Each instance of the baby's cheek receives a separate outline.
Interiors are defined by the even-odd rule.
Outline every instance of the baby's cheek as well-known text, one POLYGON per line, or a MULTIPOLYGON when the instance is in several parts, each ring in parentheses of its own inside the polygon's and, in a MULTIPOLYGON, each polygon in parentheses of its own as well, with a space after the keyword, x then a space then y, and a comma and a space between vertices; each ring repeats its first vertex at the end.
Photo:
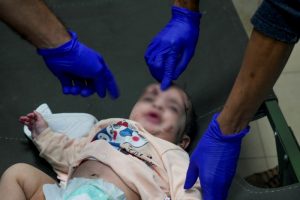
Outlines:
POLYGON ((175 129, 173 125, 169 125, 165 127, 164 130, 169 133, 174 131, 174 129, 175 129))
POLYGON ((138 114, 136 113, 131 113, 130 117, 128 118, 131 120, 137 121, 138 117, 138 114))
POLYGON ((176 138, 176 134, 178 131, 178 130, 177 126, 171 125, 168 126, 164 128, 164 133, 166 136, 167 137, 173 140, 173 138, 176 138))

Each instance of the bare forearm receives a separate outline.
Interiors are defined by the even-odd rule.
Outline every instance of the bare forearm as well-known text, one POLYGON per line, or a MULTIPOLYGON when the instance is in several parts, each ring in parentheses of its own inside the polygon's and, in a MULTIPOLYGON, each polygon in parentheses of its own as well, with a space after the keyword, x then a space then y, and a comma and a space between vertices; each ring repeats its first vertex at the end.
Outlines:
POLYGON ((58 46, 71 39, 66 29, 62 24, 56 17, 48 8, 43 1, 39 0, 0 0, 0 19, 6 23, 29 41, 38 48, 53 48, 58 46))
POLYGON ((193 11, 199 11, 199 0, 174 0, 174 5, 180 7, 186 8, 193 11))
POLYGON ((287 44, 273 39, 264 35, 259 32, 254 30, 251 36, 246 50, 241 69, 234 84, 233 88, 226 102, 224 107, 217 120, 218 120, 221 129, 224 134, 228 134, 238 132, 247 126, 266 96, 271 90, 283 69, 293 48, 293 45, 287 44))

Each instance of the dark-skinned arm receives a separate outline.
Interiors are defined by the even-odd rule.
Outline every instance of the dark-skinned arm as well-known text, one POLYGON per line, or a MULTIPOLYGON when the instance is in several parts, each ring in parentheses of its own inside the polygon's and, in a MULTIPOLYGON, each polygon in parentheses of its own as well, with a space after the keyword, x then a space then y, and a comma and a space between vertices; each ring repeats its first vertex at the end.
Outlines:
POLYGON ((52 12, 48 8, 43 1, 39 0, 0 0, 0 19, 2 20, 12 28, 20 34, 38 48, 54 48, 70 40, 71 37, 64 26, 52 12))
POLYGON ((179 7, 186 8, 193 11, 198 11, 199 13, 199 0, 174 0, 174 5, 179 7))
POLYGON ((185 187, 187 189, 191 187, 200 176, 203 200, 225 200, 232 180, 235 173, 241 147, 241 143, 244 136, 249 132, 249 128, 248 124, 266 96, 272 88, 283 69, 288 58, 293 48, 292 44, 284 43, 266 36, 258 31, 254 30, 251 36, 246 50, 241 69, 237 77, 232 90, 226 103, 221 113, 214 116, 193 153, 192 154, 185 187))
POLYGON ((221 113, 214 115, 208 127, 191 156, 185 187, 187 189, 191 187, 199 176, 201 184, 203 200, 225 200, 227 196, 230 185, 235 173, 240 152, 242 140, 251 128, 248 125, 257 110, 262 103, 266 96, 271 90, 282 71, 291 53, 295 43, 299 40, 300 34, 298 26, 300 14, 300 3, 292 0, 265 0, 261 5, 251 20, 255 28, 252 33, 246 49, 240 71, 229 96, 221 113))
POLYGON ((108 91, 113 99, 119 97, 119 91, 113 76, 103 58, 99 53, 88 47, 80 42, 76 33, 71 30, 67 31, 63 24, 58 19, 50 10, 42 0, 0 0, 0 19, 30 42, 36 47, 38 48, 38 52, 43 58, 46 64, 51 71, 59 80, 62 86, 62 90, 64 94, 80 95, 84 97, 90 96, 96 92, 102 98, 106 96, 106 92, 108 91))
POLYGON ((282 71, 292 51, 294 44, 288 44, 271 38, 259 32, 254 29, 251 35, 244 57, 241 69, 237 77, 233 87, 224 107, 217 120, 219 123, 223 134, 231 134, 239 132, 246 127, 253 117, 255 113, 273 87, 275 83, 282 71))

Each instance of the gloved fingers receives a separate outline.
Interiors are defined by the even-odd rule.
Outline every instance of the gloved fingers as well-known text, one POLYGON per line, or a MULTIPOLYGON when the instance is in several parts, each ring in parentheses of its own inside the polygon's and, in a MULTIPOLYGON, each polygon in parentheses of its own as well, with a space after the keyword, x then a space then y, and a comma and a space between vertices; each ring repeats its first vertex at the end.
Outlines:
POLYGON ((68 76, 66 76, 62 74, 56 74, 56 75, 60 82, 62 86, 63 93, 65 94, 69 94, 73 93, 71 91, 73 85, 72 83, 72 79, 68 76))
POLYGON ((77 95, 81 93, 81 90, 85 87, 85 83, 83 79, 75 79, 74 77, 73 82, 73 87, 71 88, 71 92, 73 95, 77 95))
POLYGON ((160 82, 162 80, 163 72, 163 64, 164 60, 163 55, 164 54, 160 53, 162 48, 158 43, 149 54, 147 60, 147 64, 151 74, 156 80, 160 82))
POLYGON ((94 82, 95 89, 99 97, 104 98, 106 95, 106 77, 106 70, 108 70, 108 68, 103 58, 99 55, 98 58, 99 63, 102 69, 96 74, 95 75, 93 80, 94 82))
POLYGON ((160 44, 160 42, 157 42, 156 38, 155 40, 154 38, 148 46, 144 56, 146 63, 148 63, 148 61, 150 58, 154 50, 157 49, 157 48, 160 44))
POLYGON ((191 59, 193 55, 193 53, 187 50, 184 50, 180 60, 178 63, 172 78, 175 80, 179 79, 178 78, 187 67, 187 66, 191 59))
POLYGON ((164 67, 165 59, 166 58, 165 54, 161 53, 159 54, 158 54, 153 57, 153 61, 150 63, 152 63, 152 67, 156 69, 159 69, 164 67))
POLYGON ((172 55, 173 50, 172 50, 173 48, 168 45, 163 45, 163 44, 159 46, 153 52, 153 54, 149 60, 150 71, 152 75, 156 80, 160 82, 164 79, 166 71, 166 66, 167 60, 170 56, 171 53, 172 55))
POLYGON ((179 51, 180 50, 175 47, 173 47, 171 51, 166 55, 164 66, 164 73, 163 78, 161 84, 161 89, 164 90, 168 89, 172 83, 174 70, 176 66, 178 59, 179 51))
POLYGON ((156 67, 155 69, 151 68, 153 69, 150 69, 150 72, 152 76, 156 81, 161 82, 163 76, 164 70, 164 68, 162 67, 156 67))
POLYGON ((107 88, 108 91, 113 99, 115 99, 119 97, 119 92, 118 87, 113 76, 111 72, 107 67, 104 73, 104 77, 107 88))
POLYGON ((172 83, 172 77, 171 79, 172 75, 173 74, 168 75, 168 72, 166 76, 166 73, 161 83, 161 88, 160 86, 161 90, 163 90, 164 91, 168 89, 172 83))
POLYGON ((185 184, 184 185, 184 189, 189 189, 193 187, 197 180, 199 176, 199 170, 196 164, 191 160, 191 161, 188 168, 186 176, 185 184))
POLYGON ((103 78, 102 74, 98 74, 100 75, 97 75, 94 79, 95 88, 97 93, 99 97, 104 98, 106 95, 106 85, 104 80, 104 76, 103 78))
POLYGON ((92 96, 90 95, 94 94, 95 90, 95 87, 93 81, 89 80, 85 80, 85 85, 82 89, 81 92, 81 96, 85 97, 92 96))
POLYGON ((154 61, 152 64, 151 72, 153 77, 155 77, 157 81, 161 82, 164 79, 166 71, 166 61, 168 57, 168 50, 166 49, 161 49, 161 51, 155 56, 154 61))

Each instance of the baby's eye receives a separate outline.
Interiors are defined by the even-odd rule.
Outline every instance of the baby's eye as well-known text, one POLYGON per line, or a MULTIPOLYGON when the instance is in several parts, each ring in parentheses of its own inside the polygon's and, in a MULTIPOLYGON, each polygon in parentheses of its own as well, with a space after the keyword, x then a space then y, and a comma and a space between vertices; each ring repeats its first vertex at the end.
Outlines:
POLYGON ((155 99, 152 97, 148 97, 150 96, 146 97, 148 96, 142 98, 143 101, 151 102, 155 99))
POLYGON ((169 105, 168 108, 172 111, 176 113, 179 113, 179 109, 175 106, 169 105))

